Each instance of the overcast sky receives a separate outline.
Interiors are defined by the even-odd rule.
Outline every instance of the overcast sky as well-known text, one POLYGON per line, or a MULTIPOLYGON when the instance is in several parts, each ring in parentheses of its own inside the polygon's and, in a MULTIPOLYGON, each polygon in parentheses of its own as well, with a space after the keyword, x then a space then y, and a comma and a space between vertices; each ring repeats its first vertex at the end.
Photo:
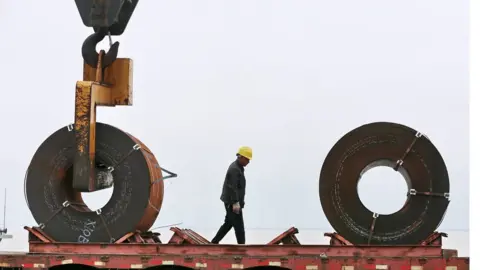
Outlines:
MULTIPOLYGON (((450 247, 468 253, 468 185, 469 181, 468 94, 468 0, 383 1, 379 0, 307 1, 278 0, 220 1, 141 0, 122 38, 112 37, 120 42, 120 56, 134 58, 134 107, 100 108, 97 120, 117 126, 142 140, 155 154, 162 166, 180 175, 167 184, 163 207, 155 226, 184 222, 181 226, 204 232, 209 239, 224 220, 224 208, 219 198, 226 169, 240 145, 253 147, 254 158, 246 170, 247 186, 246 208, 244 213, 247 230, 265 229, 274 236, 291 226, 318 231, 317 236, 332 230, 321 209, 318 192, 318 179, 324 158, 335 142, 348 131, 368 122, 381 121, 397 122, 426 133, 442 154, 449 170, 452 201, 440 229, 450 234, 456 244, 450 247)), ((23 239, 22 226, 35 224, 23 196, 23 178, 32 156, 43 140, 59 128, 73 122, 75 81, 82 79, 81 43, 92 31, 84 26, 73 1, 57 0, 42 1, 32 0, 12 1, 0 0, 1 41, 0 46, 3 104, 0 108, 3 124, 1 165, 4 169, 0 187, 8 188, 7 226, 16 238, 23 239)), ((379 169, 361 181, 362 198, 368 198, 365 204, 378 212, 395 212, 403 203, 407 186, 392 171, 379 169)), ((26 247, 26 242, 2 242, 0 248, 26 247)), ((101 206, 104 195, 94 195, 93 203, 101 206)), ((261 241, 252 234, 247 234, 247 243, 261 241)))

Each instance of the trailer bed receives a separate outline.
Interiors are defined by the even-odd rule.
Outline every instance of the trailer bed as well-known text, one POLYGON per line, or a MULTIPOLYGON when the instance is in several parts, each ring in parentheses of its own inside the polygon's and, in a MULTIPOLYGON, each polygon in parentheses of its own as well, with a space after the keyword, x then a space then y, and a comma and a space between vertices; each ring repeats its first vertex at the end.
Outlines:
POLYGON ((156 267, 203 269, 243 269, 257 267, 270 267, 290 269, 320 270, 324 269, 335 270, 377 269, 396 270, 462 270, 469 269, 469 257, 457 257, 457 250, 442 249, 441 240, 446 234, 435 233, 427 240, 414 246, 354 246, 337 234, 324 234, 331 238, 330 245, 301 245, 295 235, 299 231, 292 227, 265 245, 212 245, 203 237, 188 229, 170 228, 175 233, 167 243, 161 243, 157 234, 143 235, 132 233, 112 244, 89 243, 57 243, 50 240, 38 229, 25 227, 29 232, 29 253, 0 253, 0 267, 5 268, 35 269, 59 266, 63 269, 86 268, 84 267, 124 269, 142 269, 156 267))
MULTIPOLYGON (((108 249, 102 254, 78 254, 64 252, 45 254, 0 254, 0 266, 8 268, 48 268, 61 265, 68 266, 75 264, 103 268, 128 269, 141 269, 158 266, 177 266, 198 269, 243 269, 261 266, 272 266, 290 269, 305 269, 309 270, 326 269, 334 270, 377 269, 406 270, 406 269, 425 270, 459 270, 468 269, 468 258, 447 258, 440 256, 433 256, 425 257, 421 252, 413 256, 406 256, 399 253, 383 254, 381 248, 375 247, 363 249, 364 253, 370 255, 366 257, 344 254, 339 250, 330 253, 328 247, 316 246, 306 246, 294 247, 286 246, 273 249, 265 246, 248 246, 240 247, 223 245, 219 248, 211 246, 193 246, 181 249, 168 249, 159 248, 159 253, 137 255, 133 254, 125 255, 108 249), (305 249, 312 251, 316 249, 320 252, 325 251, 329 254, 304 254, 305 249), (168 253, 168 251, 181 251, 185 253, 168 253), (218 252, 226 250, 230 251, 225 253, 218 252)), ((400 252, 407 249, 389 250, 400 252)))

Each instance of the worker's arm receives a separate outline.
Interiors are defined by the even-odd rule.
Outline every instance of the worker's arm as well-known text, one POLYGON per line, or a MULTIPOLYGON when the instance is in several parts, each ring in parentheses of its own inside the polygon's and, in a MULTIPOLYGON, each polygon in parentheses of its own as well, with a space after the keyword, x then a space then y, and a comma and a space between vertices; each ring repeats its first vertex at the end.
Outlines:
POLYGON ((227 185, 231 192, 231 196, 230 198, 234 204, 237 203, 239 203, 239 190, 238 190, 241 177, 241 172, 237 169, 232 169, 229 173, 228 182, 227 180, 227 185))

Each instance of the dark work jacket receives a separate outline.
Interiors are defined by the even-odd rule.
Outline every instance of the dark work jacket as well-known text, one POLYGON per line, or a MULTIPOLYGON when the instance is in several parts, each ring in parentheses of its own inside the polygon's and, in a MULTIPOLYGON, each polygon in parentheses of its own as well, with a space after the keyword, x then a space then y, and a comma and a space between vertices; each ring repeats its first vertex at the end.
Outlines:
POLYGON ((222 193, 220 199, 226 204, 230 205, 239 202, 242 209, 245 203, 244 200, 245 196, 246 180, 244 174, 244 167, 239 164, 238 160, 235 160, 229 167, 227 171, 223 187, 222 193))

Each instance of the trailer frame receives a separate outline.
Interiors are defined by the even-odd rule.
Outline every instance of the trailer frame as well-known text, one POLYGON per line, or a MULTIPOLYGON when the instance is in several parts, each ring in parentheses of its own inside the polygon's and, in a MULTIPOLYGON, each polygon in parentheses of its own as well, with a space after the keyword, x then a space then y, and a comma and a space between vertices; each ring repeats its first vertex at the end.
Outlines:
POLYGON ((442 239, 447 234, 435 232, 429 238, 415 246, 354 246, 337 233, 324 233, 331 239, 329 245, 301 245, 297 238, 298 229, 293 226, 265 245, 214 245, 193 230, 172 227, 173 235, 167 243, 162 243, 158 233, 144 233, 136 232, 130 233, 113 243, 57 243, 37 227, 24 227, 29 233, 29 252, 0 254, 0 268, 45 269, 62 265, 71 269, 74 265, 88 266, 101 269, 142 269, 154 267, 186 268, 195 269, 242 269, 258 267, 270 267, 300 270, 321 270, 325 269, 336 270, 376 269, 397 270, 469 270, 469 257, 458 257, 457 250, 442 249, 442 239))

